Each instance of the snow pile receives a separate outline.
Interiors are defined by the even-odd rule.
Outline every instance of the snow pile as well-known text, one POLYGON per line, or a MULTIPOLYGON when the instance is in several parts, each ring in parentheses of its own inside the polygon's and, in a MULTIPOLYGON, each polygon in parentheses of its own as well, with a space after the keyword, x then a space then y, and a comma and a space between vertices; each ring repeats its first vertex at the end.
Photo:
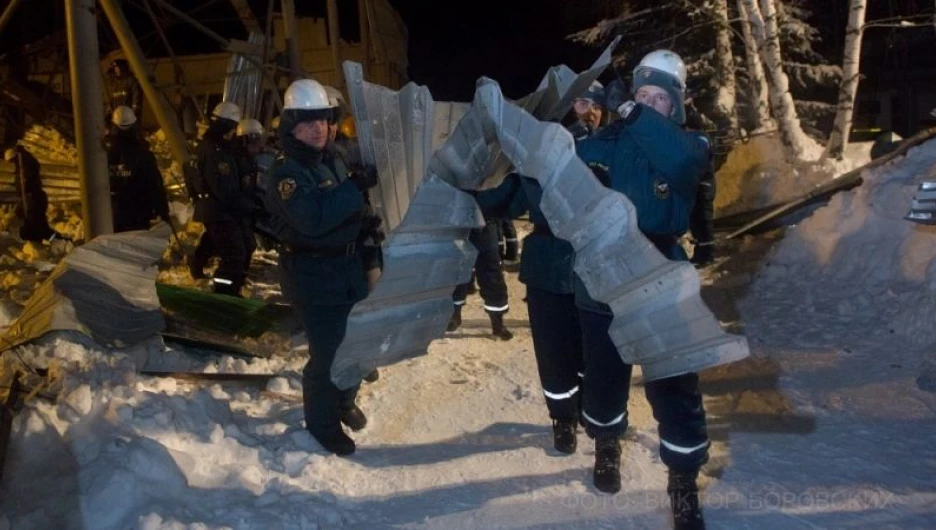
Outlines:
POLYGON ((936 341, 936 228, 917 225, 903 219, 920 181, 936 179, 936 141, 931 141, 912 150, 903 158, 864 174, 864 184, 852 191, 841 193, 790 232, 775 249, 753 290, 751 298, 778 297, 798 299, 803 310, 798 316, 822 321, 835 326, 862 324, 884 337, 893 335, 910 345, 919 346, 936 341))
MULTIPOLYGON (((297 410, 275 422, 262 416, 282 406, 283 399, 263 398, 261 388, 224 389, 218 385, 198 388, 167 379, 137 375, 138 362, 124 352, 103 352, 73 336, 59 336, 25 348, 22 355, 30 364, 48 367, 51 384, 44 392, 58 397, 53 403, 38 399, 16 417, 6 476, 18 479, 4 482, 0 503, 15 528, 187 528, 185 521, 216 521, 212 528, 329 528, 348 519, 334 508, 335 496, 327 492, 341 473, 328 469, 350 465, 314 452, 317 446, 301 428, 297 410), (306 465, 318 462, 320 476, 307 476, 306 465), (290 478, 307 478, 300 494, 290 478)), ((272 379, 269 387, 280 395, 297 395, 297 371, 288 371, 289 378, 272 379)), ((14 356, 3 356, 8 369, 21 367, 14 356)), ((155 354, 161 347, 155 343, 147 347, 155 354)))
POLYGON ((717 192, 715 203, 716 217, 724 216, 776 205, 798 198, 814 187, 870 162, 870 142, 848 144, 844 161, 824 161, 816 163, 791 163, 785 155, 786 150, 776 134, 754 136, 746 142, 740 143, 734 147, 719 170, 716 180, 717 192))

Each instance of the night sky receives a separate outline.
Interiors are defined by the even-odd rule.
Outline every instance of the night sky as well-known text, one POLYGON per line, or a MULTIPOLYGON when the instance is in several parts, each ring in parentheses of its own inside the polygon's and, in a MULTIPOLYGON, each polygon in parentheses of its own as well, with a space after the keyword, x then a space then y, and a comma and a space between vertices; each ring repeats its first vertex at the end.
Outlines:
MULTIPOLYGON (((601 51, 566 40, 568 34, 593 24, 601 19, 601 5, 620 5, 620 1, 600 0, 474 0, 467 2, 412 0, 391 0, 410 30, 410 76, 413 81, 428 86, 437 100, 469 100, 473 94, 475 81, 483 75, 496 79, 509 97, 518 97, 532 91, 550 66, 564 63, 576 70, 586 68, 601 51)), ((15 52, 22 45, 64 28, 64 3, 60 0, 30 0, 24 2, 17 15, 0 38, 0 53, 15 52)), ((839 63, 847 13, 847 0, 812 0, 805 3, 815 5, 813 21, 822 31, 824 41, 817 46, 834 63, 839 63)), ((181 1, 175 0, 174 4, 192 12, 206 25, 221 34, 233 38, 246 38, 246 33, 228 0, 181 1)), ((873 76, 887 58, 898 52, 894 44, 904 30, 875 29, 866 32, 864 51, 876 59, 863 67, 866 75, 873 76)), ((166 55, 139 0, 126 0, 124 9, 148 57, 166 55)), ((177 52, 210 52, 219 50, 215 43, 191 28, 168 17, 164 27, 177 52)), ((888 9, 903 13, 934 10, 931 0, 869 0, 869 21, 888 16, 888 9)), ((324 16, 325 0, 300 0, 295 3, 301 15, 324 16)), ((116 48, 116 40, 106 24, 99 24, 102 54, 116 48)), ((351 9, 350 17, 342 13, 342 21, 354 24, 356 16, 355 0, 338 0, 344 11, 351 9)), ((249 0, 257 15, 263 17, 267 0, 249 0)), ((934 54, 909 54, 933 61, 934 54)), ((928 35, 932 44, 934 31, 911 30, 928 35)))
POLYGON ((579 28, 569 21, 570 4, 586 5, 590 2, 570 2, 566 0, 478 0, 463 3, 466 7, 454 8, 455 2, 426 2, 422 0, 391 0, 408 24, 410 35, 410 76, 413 81, 427 85, 437 99, 471 100, 475 82, 482 75, 498 80, 508 97, 518 97, 533 91, 549 67, 564 63, 576 70, 586 69, 601 51, 568 41, 565 36, 579 28))

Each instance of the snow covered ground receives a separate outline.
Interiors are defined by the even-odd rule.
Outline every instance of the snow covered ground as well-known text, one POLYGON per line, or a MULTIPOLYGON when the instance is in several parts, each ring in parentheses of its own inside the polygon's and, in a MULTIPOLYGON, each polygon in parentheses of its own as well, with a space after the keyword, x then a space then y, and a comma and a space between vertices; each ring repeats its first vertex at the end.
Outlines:
MULTIPOLYGON (((349 459, 326 455, 302 429, 298 387, 302 357, 247 361, 233 358, 194 360, 179 352, 163 353, 158 342, 109 353, 72 336, 55 336, 17 351, 27 362, 49 367, 53 400, 34 398, 17 417, 0 493, 0 529, 398 528, 415 529, 490 528, 668 528, 665 470, 657 456, 657 430, 638 383, 630 403, 631 426, 624 444, 622 493, 601 495, 591 486, 592 445, 581 434, 578 454, 565 457, 551 449, 551 432, 536 376, 522 287, 510 273, 512 342, 493 342, 479 299, 470 297, 463 328, 434 343, 427 356, 381 370, 381 380, 364 386, 359 402, 371 423, 354 437, 360 449, 349 459), (269 378, 205 384, 139 375, 136 368, 191 369, 200 365, 205 371, 268 374, 269 378)), ((750 237, 725 251, 717 266, 705 273, 704 296, 727 327, 748 335, 753 358, 702 374, 713 444, 711 462, 703 469, 703 502, 709 528, 740 529, 867 528, 927 529, 936 527, 936 395, 918 387, 936 340, 936 230, 902 221, 919 180, 936 177, 936 141, 912 150, 907 158, 866 176, 865 185, 840 195, 789 232, 750 237)), ((18 357, 6 353, 1 360, 8 367, 19 367, 18 357)))

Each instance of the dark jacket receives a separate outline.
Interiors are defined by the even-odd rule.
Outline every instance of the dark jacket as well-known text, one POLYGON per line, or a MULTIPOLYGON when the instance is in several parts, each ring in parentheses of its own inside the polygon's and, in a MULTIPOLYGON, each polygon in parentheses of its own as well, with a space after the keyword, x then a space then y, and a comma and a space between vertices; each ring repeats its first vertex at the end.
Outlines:
POLYGON ((134 132, 117 132, 108 150, 108 159, 112 212, 115 232, 148 229, 152 218, 157 216, 168 222, 169 218, 168 203, 161 175, 156 160, 147 143, 134 132))
POLYGON ((524 238, 521 257, 519 280, 528 286, 558 294, 571 294, 573 290, 573 277, 574 251, 570 243, 554 236, 549 229, 546 219, 539 206, 543 191, 535 179, 510 173, 499 187, 476 193, 475 197, 486 218, 493 219, 507 218, 516 219, 528 211, 535 230, 524 238))
MULTIPOLYGON (((710 167, 708 146, 695 133, 687 132, 672 121, 644 105, 638 105, 627 118, 613 123, 595 135, 578 143, 577 150, 579 156, 607 186, 626 195, 636 208, 638 227, 663 255, 672 260, 686 260, 687 256, 678 242, 679 236, 686 232, 700 179, 710 167)), ((580 308, 597 311, 607 311, 607 307, 592 300, 577 278, 576 301, 580 308)))
POLYGON ((241 165, 234 153, 231 142, 206 134, 197 150, 197 162, 198 170, 194 187, 196 195, 196 220, 207 223, 223 217, 228 218, 241 219, 252 214, 255 208, 255 202, 249 193, 245 192, 241 165))
POLYGON ((298 291, 291 296, 304 296, 312 304, 333 305, 357 302, 367 296, 367 284, 359 250, 341 253, 341 249, 353 249, 359 237, 365 204, 363 195, 348 177, 347 169, 339 157, 327 152, 317 162, 304 165, 287 153, 274 164, 269 178, 270 190, 264 194, 264 202, 273 236, 285 246, 280 261, 288 278, 287 286, 298 291))
POLYGON ((43 189, 40 173, 40 164, 34 156, 21 146, 16 146, 17 190, 20 196, 16 211, 17 216, 23 219, 24 223, 20 231, 21 239, 37 242, 47 239, 51 239, 56 233, 49 225, 47 214, 48 198, 43 189))

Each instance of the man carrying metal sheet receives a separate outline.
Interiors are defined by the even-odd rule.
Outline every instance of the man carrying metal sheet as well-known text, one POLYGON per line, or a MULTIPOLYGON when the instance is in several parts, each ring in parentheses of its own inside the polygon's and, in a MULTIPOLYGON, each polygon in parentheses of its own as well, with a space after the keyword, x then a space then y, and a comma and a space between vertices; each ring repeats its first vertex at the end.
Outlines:
POLYGON ((576 139, 587 137, 599 130, 607 121, 607 115, 605 111, 605 92, 604 87, 599 81, 594 81, 588 89, 587 92, 574 100, 572 110, 563 123, 576 139))
POLYGON ((112 126, 107 151, 112 211, 114 233, 119 232, 149 229, 151 220, 156 216, 170 223, 168 202, 162 178, 155 158, 137 126, 137 117, 127 105, 115 108, 111 118, 112 126))
MULTIPOLYGON (((329 139, 349 170, 353 173, 365 171, 376 173, 376 168, 364 164, 361 155, 360 148, 355 137, 355 129, 353 117, 345 116, 342 104, 343 99, 337 90, 326 86, 333 114, 329 122, 329 139)), ((365 189, 364 194, 367 205, 367 211, 362 221, 363 227, 358 242, 361 246, 361 250, 369 291, 373 289, 380 277, 383 263, 380 245, 387 237, 382 227, 382 219, 377 213, 369 192, 365 189)), ((365 380, 371 381, 372 375, 365 380)))
MULTIPOLYGON (((609 187, 626 195, 636 207, 638 227, 663 255, 673 260, 687 260, 678 239, 686 230, 699 180, 710 165, 708 147, 697 135, 683 130, 686 69, 680 57, 669 50, 657 50, 644 57, 634 72, 634 101, 627 101, 618 107, 621 119, 577 145, 578 155, 597 173, 605 173, 609 187)), ((627 404, 632 366, 624 364, 608 333, 613 316, 609 307, 592 299, 577 277, 575 296, 580 310, 586 368, 584 379, 585 388, 597 386, 605 389, 597 403, 585 395, 582 411, 588 435, 596 440, 595 485, 602 491, 615 492, 620 489, 620 438, 627 426, 627 404)), ((699 467, 707 461, 709 443, 697 374, 688 374, 645 382, 646 395, 659 425, 661 458, 670 470, 668 487, 676 529, 704 529, 696 482, 699 467)))
MULTIPOLYGON (((583 350, 579 311, 575 304, 573 267, 575 256, 572 244, 553 235, 540 206, 543 190, 535 179, 512 173, 496 188, 476 193, 475 198, 485 215, 510 219, 516 218, 528 212, 534 228, 524 240, 520 260, 519 280, 526 285, 527 305, 538 371, 548 411, 553 424, 554 448, 563 454, 574 454, 577 448, 577 434, 583 397, 594 391, 583 384, 582 377, 587 370, 583 350)), ((602 86, 596 81, 583 96, 574 99, 573 108, 563 121, 572 136, 583 139, 594 133, 601 124, 605 100, 602 86)))
MULTIPOLYGON (((693 251, 690 261, 698 268, 704 267, 714 262, 715 258, 714 205, 716 194, 714 151, 710 148, 710 166, 700 180, 696 193, 695 202, 690 216, 689 229, 693 245, 693 251)), ((687 120, 691 121, 691 126, 687 124, 688 129, 696 134, 707 146, 710 139, 702 132, 702 125, 697 112, 687 112, 687 120)))
POLYGON ((305 79, 294 82, 287 88, 279 131, 284 156, 277 160, 270 174, 271 192, 265 195, 265 206, 271 217, 270 223, 283 248, 280 259, 284 295, 295 302, 308 338, 311 357, 303 371, 303 400, 306 428, 325 449, 340 456, 353 454, 356 444, 342 429, 342 423, 356 431, 365 427, 367 419, 355 403, 358 385, 341 392, 330 378, 331 367, 346 330, 347 321, 354 304, 367 296, 367 283, 357 242, 366 206, 363 191, 377 185, 376 174, 372 172, 350 174, 341 158, 337 156, 328 139, 328 123, 332 114, 331 105, 324 87, 314 80, 305 79))

